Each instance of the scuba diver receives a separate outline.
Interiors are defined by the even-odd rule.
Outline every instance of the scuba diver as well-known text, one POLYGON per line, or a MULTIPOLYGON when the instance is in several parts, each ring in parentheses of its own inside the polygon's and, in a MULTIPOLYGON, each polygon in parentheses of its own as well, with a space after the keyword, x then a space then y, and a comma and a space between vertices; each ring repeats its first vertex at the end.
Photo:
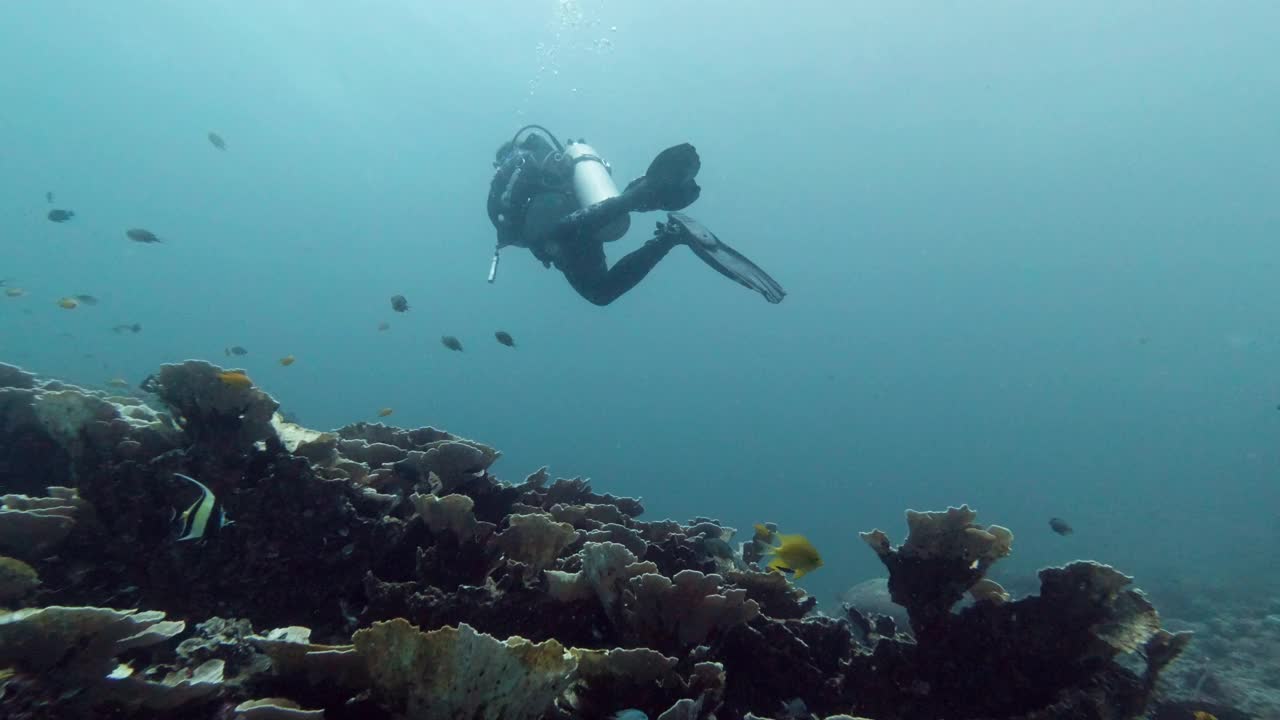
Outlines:
POLYGON ((701 195, 695 179, 701 162, 692 144, 673 145, 657 155, 644 175, 634 180, 620 193, 612 179, 610 166, 583 140, 562 145, 545 127, 528 124, 497 150, 488 201, 488 213, 498 235, 488 280, 494 283, 501 248, 512 245, 529 249, 545 267, 555 266, 582 297, 599 306, 608 305, 639 283, 673 247, 684 244, 716 271, 763 295, 769 303, 780 303, 786 292, 770 276, 691 217, 681 212, 701 195), (620 239, 630 228, 630 212, 668 211, 667 223, 658 222, 654 235, 639 248, 608 267, 603 244, 620 239))

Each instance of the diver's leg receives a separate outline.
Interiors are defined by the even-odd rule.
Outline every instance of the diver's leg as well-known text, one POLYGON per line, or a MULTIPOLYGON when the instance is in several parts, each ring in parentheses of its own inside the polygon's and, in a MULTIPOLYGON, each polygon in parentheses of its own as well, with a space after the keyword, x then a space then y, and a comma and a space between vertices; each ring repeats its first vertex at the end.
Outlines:
POLYGON ((642 212, 661 209, 672 211, 685 208, 700 196, 700 188, 694 180, 700 168, 700 159, 692 145, 686 143, 663 150, 651 164, 646 174, 630 183, 621 194, 575 211, 564 217, 552 231, 552 237, 571 238, 591 237, 600 229, 631 212, 642 212))
POLYGON ((588 257, 581 257, 571 264, 557 265, 564 273, 571 286, 583 297, 594 304, 602 306, 609 304, 637 285, 677 243, 673 239, 666 237, 656 237, 622 258, 611 268, 607 268, 602 246, 598 246, 588 257))

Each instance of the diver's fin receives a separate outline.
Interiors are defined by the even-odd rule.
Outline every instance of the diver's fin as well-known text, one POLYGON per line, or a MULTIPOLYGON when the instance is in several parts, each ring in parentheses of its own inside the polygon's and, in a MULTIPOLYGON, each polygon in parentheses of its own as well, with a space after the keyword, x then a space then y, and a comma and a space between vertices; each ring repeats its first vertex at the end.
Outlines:
POLYGON ((723 242, 709 230, 689 216, 682 213, 674 212, 668 214, 669 222, 664 232, 677 234, 683 242, 689 246, 699 258, 718 272, 746 287, 762 294, 768 302, 776 304, 781 302, 787 293, 773 278, 747 258, 723 242))
POLYGON ((666 210, 671 211, 681 210, 691 204, 700 196, 700 188, 694 180, 700 169, 700 158, 692 144, 684 143, 663 150, 655 157, 644 176, 632 181, 623 193, 639 198, 636 211, 666 210))

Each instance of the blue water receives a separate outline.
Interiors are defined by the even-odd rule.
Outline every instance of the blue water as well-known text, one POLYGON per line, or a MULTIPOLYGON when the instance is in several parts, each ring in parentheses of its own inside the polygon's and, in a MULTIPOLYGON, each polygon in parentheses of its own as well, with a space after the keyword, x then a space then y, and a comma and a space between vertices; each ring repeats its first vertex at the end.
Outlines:
MULTIPOLYGON (((710 515, 742 529, 763 519, 812 538, 827 565, 801 582, 824 600, 881 570, 855 533, 878 526, 903 539, 902 511, 968 503, 1018 535, 1005 577, 1085 556, 1113 563, 1143 581, 1270 582, 1280 543, 1277 478, 1280 222, 1280 70, 1274 52, 1277 3, 808 3, 515 1, 471 3, 148 2, 47 2, 0 6, 0 275, 29 294, 0 302, 0 360, 84 383, 141 379, 162 363, 197 357, 244 368, 308 426, 336 427, 393 406, 397 425, 435 425, 501 448, 496 474, 514 482, 546 463, 556 476, 590 476, 599 490, 645 498, 650 519, 710 515), (591 306, 523 251, 508 249, 495 285, 484 282, 494 237, 484 210, 494 148, 527 121, 595 144, 624 181, 641 173, 658 149, 689 140, 701 153, 703 197, 688 211, 773 274, 790 293, 777 307, 717 276, 679 247, 635 290, 607 309, 591 306), (166 242, 143 247, 123 238, 127 227, 148 227, 166 242), (66 312, 56 298, 91 293, 102 303, 66 312), (1046 521, 1056 514, 1076 527, 1070 538, 1051 534, 1046 521), (62 226, 44 218, 51 206, 78 213, 62 226), (404 293, 413 309, 392 314, 388 297, 404 293), (110 326, 140 321, 142 334, 113 335, 110 326), (515 351, 492 340, 498 328, 515 335, 515 351), (457 335, 465 353, 442 348, 440 335, 457 335), (205 140, 210 130, 226 138, 226 153, 205 140), (251 350, 243 359, 222 355, 236 343, 251 350)), ((638 245, 657 216, 646 216, 611 253, 638 245)))

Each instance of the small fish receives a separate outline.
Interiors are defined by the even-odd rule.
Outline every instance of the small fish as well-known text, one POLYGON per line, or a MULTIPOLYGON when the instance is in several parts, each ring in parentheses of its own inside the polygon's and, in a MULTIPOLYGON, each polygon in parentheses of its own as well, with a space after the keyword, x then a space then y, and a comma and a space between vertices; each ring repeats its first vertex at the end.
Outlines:
POLYGON ((118 378, 113 378, 107 381, 107 385, 113 387, 126 388, 131 386, 130 382, 122 378, 116 377, 118 378))
POLYGON ((514 340, 510 334, 504 331, 498 331, 494 333, 495 337, 500 344, 510 347, 515 347, 515 343, 514 340))
POLYGON ((122 324, 113 326, 112 331, 118 334, 121 334, 125 332, 137 333, 141 331, 142 327, 139 323, 133 323, 131 324, 122 324))
POLYGON ((238 346, 233 346, 224 349, 224 354, 227 356, 243 356, 249 353, 244 347, 236 345, 238 346))
POLYGON ((227 517, 221 504, 213 493, 203 484, 191 477, 178 473, 173 473, 176 477, 186 480, 197 486, 201 492, 201 496, 185 511, 181 514, 178 530, 181 534, 177 541, 195 540, 203 538, 210 529, 216 531, 233 523, 227 517))
POLYGON ((218 133, 210 131, 207 135, 209 142, 217 149, 225 151, 226 149, 226 144, 223 138, 218 133))
POLYGON ((822 561, 818 552, 806 537, 802 535, 790 535, 776 534, 780 544, 776 546, 770 546, 768 553, 775 557, 768 565, 768 569, 772 571, 793 572, 795 579, 799 579, 808 573, 822 566, 822 561))
POLYGON ((95 296, 84 294, 80 294, 74 296, 79 302, 85 305, 92 306, 96 305, 100 302, 95 296))
POLYGON ((242 389, 251 387, 253 383, 249 377, 242 371, 226 371, 218 374, 218 379, 228 386, 242 389))
POLYGON ((279 364, 286 367, 294 364, 296 358, 292 355, 288 355, 279 359, 279 364))
POLYGON ((395 295, 390 298, 391 305, 394 311, 403 313, 409 310, 409 305, 406 299, 403 295, 395 295))
POLYGON ((51 191, 46 191, 45 195, 47 203, 51 203, 54 202, 54 193, 51 191))
POLYGON ((386 417, 391 415, 395 411, 389 407, 385 407, 380 409, 377 413, 377 417, 386 417))
POLYGON ((442 344, 447 348, 454 351, 463 351, 462 345, 456 337, 452 336, 442 336, 441 339, 442 344))
POLYGON ((756 523, 753 527, 754 532, 753 537, 753 541, 766 544, 771 544, 776 532, 764 524, 760 523, 756 523))
POLYGON ((62 223, 72 219, 75 215, 74 211, 62 209, 52 209, 47 214, 47 218, 51 221, 57 223, 62 223))
POLYGON ((135 242, 144 243, 158 243, 163 242, 155 234, 148 230, 140 228, 132 228, 125 232, 127 238, 135 242))
POLYGON ((1216 716, 1210 712, 1204 711, 1194 711, 1193 716, 1194 720, 1217 720, 1216 716))
POLYGON ((377 327, 377 331, 386 331, 390 329, 390 323, 384 321, 379 323, 377 327))
POLYGON ((74 309, 78 307, 79 303, 75 298, 69 297, 62 297, 57 302, 58 306, 64 309, 74 309))
POLYGON ((13 298, 24 296, 26 291, 21 288, 15 287, 9 287, 5 289, 5 296, 13 298))
POLYGON ((1049 520, 1049 525, 1053 532, 1063 536, 1073 534, 1073 528, 1064 520, 1058 517, 1054 517, 1049 520))

